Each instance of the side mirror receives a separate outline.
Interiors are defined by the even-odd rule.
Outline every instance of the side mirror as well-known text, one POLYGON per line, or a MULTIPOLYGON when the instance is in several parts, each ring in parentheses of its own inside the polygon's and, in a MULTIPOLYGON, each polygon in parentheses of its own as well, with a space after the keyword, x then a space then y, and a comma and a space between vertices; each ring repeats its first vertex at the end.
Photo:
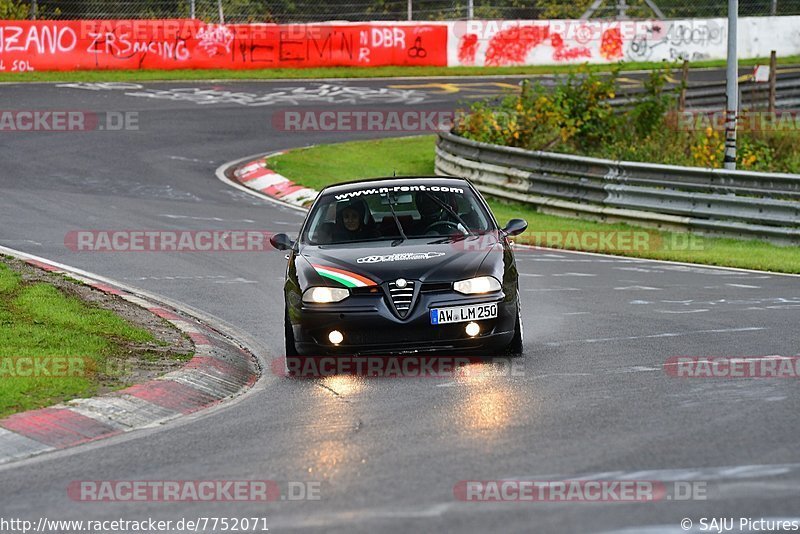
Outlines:
POLYGON ((523 219, 511 219, 502 231, 509 236, 514 236, 519 234, 523 232, 527 229, 528 223, 523 219))
POLYGON ((284 233, 278 233, 270 237, 270 242, 273 247, 279 250, 289 250, 293 248, 294 242, 290 239, 288 235, 284 233))

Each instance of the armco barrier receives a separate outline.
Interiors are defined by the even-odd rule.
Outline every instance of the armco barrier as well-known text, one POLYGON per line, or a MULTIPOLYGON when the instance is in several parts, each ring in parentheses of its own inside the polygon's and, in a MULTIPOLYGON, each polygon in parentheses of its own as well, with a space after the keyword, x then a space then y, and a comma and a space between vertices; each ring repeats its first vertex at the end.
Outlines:
MULTIPOLYGON (((0 21, 0 71, 118 69, 253 69, 257 68, 351 66, 489 66, 591 63, 615 63, 619 61, 706 60, 725 58, 727 26, 726 19, 699 19, 631 21, 586 21, 582 20, 409 22, 331 23, 285 25, 269 24, 207 24, 197 20, 156 20, 0 21)), ((800 17, 742 17, 739 22, 739 54, 740 58, 765 57, 774 49, 779 57, 800 54, 800 17)))
POLYGON ((765 239, 782 244, 800 244, 800 175, 735 171, 619 161, 526 150, 477 142, 449 133, 441 133, 438 138, 436 150, 436 173, 468 178, 484 193, 501 198, 532 204, 542 212, 616 222, 626 222, 668 229, 689 230, 732 237, 765 239))
MULTIPOLYGON (((685 95, 685 105, 687 109, 725 110, 726 100, 726 82, 717 82, 692 84, 687 87, 685 95)), ((776 82, 776 108, 795 108, 800 106, 800 75, 792 72, 785 74, 780 74, 776 82)), ((769 97, 767 84, 759 83, 739 84, 739 97, 740 109, 766 109, 769 97)), ((645 91, 641 87, 618 92, 615 98, 609 100, 610 105, 619 111, 633 108, 637 101, 637 97, 645 91)), ((677 87, 677 84, 667 84, 666 88, 671 89, 677 87)))

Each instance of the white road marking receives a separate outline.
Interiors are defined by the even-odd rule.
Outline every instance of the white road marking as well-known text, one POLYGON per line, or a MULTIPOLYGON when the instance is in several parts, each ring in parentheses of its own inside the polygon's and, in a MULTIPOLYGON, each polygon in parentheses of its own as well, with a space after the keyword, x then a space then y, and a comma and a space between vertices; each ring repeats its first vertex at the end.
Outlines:
POLYGON ((537 292, 547 292, 570 291, 581 291, 581 288, 572 288, 566 287, 564 288, 543 288, 529 289, 525 289, 522 291, 537 292))
POLYGON ((647 286, 633 285, 635 286, 627 286, 615 287, 614 290, 623 291, 632 290, 655 291, 662 290, 662 288, 659 288, 647 286))
POLYGON ((544 275, 539 274, 525 273, 519 273, 519 276, 530 277, 543 277, 544 275))
POLYGON ((711 311, 708 309, 695 309, 691 310, 653 310, 657 313, 672 314, 686 314, 701 313, 711 311))
POLYGON ((228 277, 221 275, 207 275, 185 276, 177 275, 175 276, 154 276, 132 277, 120 278, 123 280, 134 280, 138 281, 151 280, 194 280, 217 279, 223 279, 228 277))
POLYGON ((764 327, 746 327, 742 328, 716 329, 676 332, 670 332, 638 336, 613 337, 607 338, 594 338, 574 340, 569 340, 554 342, 544 342, 549 346, 556 346, 575 343, 593 343, 615 341, 622 341, 644 339, 663 338, 676 337, 700 334, 735 333, 740 332, 748 332, 766 330, 768 329, 764 327))
MULTIPOLYGON (((524 255, 520 252, 516 252, 517 256, 516 257, 517 260, 525 260, 537 262, 549 262, 568 263, 566 262, 575 263, 632 263, 629 261, 618 260, 612 259, 587 259, 565 258, 560 259, 552 258, 533 257, 524 255)), ((651 270, 646 272, 652 272, 651 270)))
POLYGON ((590 312, 566 312, 562 314, 565 315, 579 315, 590 314, 590 312))
POLYGON ((563 273, 558 273, 552 274, 552 276, 557 277, 594 277, 598 275, 594 274, 586 273, 572 272, 567 272, 563 273))
POLYGON ((761 289, 761 287, 760 286, 756 286, 743 284, 739 284, 727 283, 726 286, 741 288, 754 289, 761 289))
POLYGON ((33 240, 25 239, 6 239, 0 238, 0 242, 1 241, 8 244, 31 244, 37 246, 42 246, 43 244, 39 242, 33 240))
MULTIPOLYGON (((573 255, 580 255, 594 257, 596 262, 636 263, 643 265, 653 265, 657 268, 666 268, 670 266, 684 267, 695 272, 706 274, 715 274, 719 273, 731 275, 738 273, 751 273, 759 275, 765 275, 793 277, 800 277, 800 274, 775 272, 734 267, 708 266, 692 263, 644 258, 631 259, 625 256, 603 253, 580 251, 576 251, 564 249, 552 249, 545 247, 538 247, 523 245, 516 245, 520 248, 526 248, 532 250, 557 250, 560 252, 573 255)), ((590 262, 594 260, 574 260, 590 262)))
MULTIPOLYGON (((632 471, 614 471, 590 473, 579 475, 556 476, 546 475, 557 480, 654 480, 663 482, 700 480, 698 481, 739 480, 770 477, 796 473, 800 473, 800 463, 788 463, 786 464, 763 464, 711 467, 655 469, 632 471)), ((509 477, 503 480, 546 480, 542 475, 535 476, 509 477)))
POLYGON ((226 219, 215 217, 202 217, 182 215, 168 214, 161 214, 162 217, 173 219, 183 219, 204 221, 223 222, 241 222, 254 223, 258 221, 250 219, 226 219))
POLYGON ((648 274, 653 273, 655 273, 660 272, 659 271, 652 269, 648 268, 636 267, 615 267, 615 269, 628 271, 648 273, 648 274))
POLYGON ((201 163, 215 164, 215 161, 203 160, 202 160, 195 158, 190 158, 179 156, 169 156, 169 159, 173 160, 182 161, 201 163))

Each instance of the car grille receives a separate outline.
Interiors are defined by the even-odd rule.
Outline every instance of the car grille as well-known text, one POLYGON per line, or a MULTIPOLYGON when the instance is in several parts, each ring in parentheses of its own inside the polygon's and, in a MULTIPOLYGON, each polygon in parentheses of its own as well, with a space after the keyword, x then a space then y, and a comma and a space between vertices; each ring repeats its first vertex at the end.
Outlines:
POLYGON ((404 318, 412 308, 416 282, 407 279, 407 285, 403 288, 399 288, 394 281, 388 283, 388 288, 392 303, 399 317, 404 318))

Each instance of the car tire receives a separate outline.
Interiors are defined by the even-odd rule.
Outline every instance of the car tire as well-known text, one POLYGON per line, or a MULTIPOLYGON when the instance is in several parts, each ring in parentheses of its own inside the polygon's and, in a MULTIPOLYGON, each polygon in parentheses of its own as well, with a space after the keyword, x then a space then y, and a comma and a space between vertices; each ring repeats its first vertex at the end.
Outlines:
POLYGON ((523 326, 521 316, 521 311, 518 304, 515 323, 514 335, 507 347, 506 351, 509 355, 516 356, 522 355, 523 351, 523 326))
POLYGON ((284 324, 285 330, 284 334, 285 340, 285 358, 293 357, 297 357, 299 355, 296 346, 292 327, 289 319, 288 308, 285 311, 285 317, 284 324))

